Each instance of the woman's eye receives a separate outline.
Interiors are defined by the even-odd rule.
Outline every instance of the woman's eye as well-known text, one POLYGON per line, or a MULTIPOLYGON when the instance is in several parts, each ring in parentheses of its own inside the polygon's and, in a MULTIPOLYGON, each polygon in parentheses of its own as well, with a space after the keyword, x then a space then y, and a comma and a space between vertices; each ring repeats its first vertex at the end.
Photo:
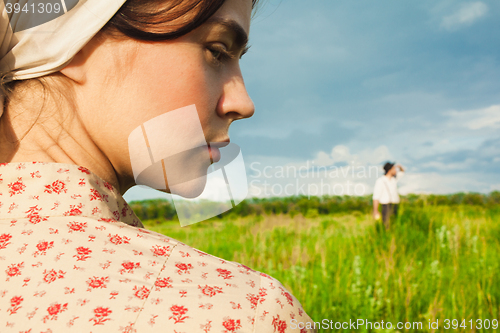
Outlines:
POLYGON ((219 50, 214 49, 210 49, 210 51, 212 54, 214 58, 219 59, 220 55, 221 57, 222 52, 219 50))
POLYGON ((208 49, 210 52, 215 61, 218 63, 222 62, 226 60, 232 59, 233 57, 231 53, 227 51, 225 47, 216 45, 213 45, 208 47, 208 49))

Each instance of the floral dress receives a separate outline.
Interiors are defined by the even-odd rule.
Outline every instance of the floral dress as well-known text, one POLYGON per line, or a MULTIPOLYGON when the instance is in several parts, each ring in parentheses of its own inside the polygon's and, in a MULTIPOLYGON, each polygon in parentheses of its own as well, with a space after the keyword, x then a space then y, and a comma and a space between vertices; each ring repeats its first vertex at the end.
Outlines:
POLYGON ((277 280, 237 263, 224 260, 202 252, 166 236, 143 229, 142 224, 115 188, 85 168, 74 165, 35 162, 0 164, 0 332, 32 333, 81 332, 159 332, 174 333, 291 332, 304 333, 308 330, 297 328, 311 321, 296 298, 287 291, 277 280))

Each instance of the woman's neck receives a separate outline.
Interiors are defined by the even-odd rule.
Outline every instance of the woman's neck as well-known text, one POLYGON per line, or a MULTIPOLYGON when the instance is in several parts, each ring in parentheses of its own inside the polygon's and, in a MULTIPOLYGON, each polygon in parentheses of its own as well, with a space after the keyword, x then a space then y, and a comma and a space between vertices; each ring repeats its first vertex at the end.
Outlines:
POLYGON ((23 89, 13 96, 5 108, 5 112, 0 118, 0 163, 27 162, 43 162, 72 164, 84 166, 111 184, 123 194, 130 186, 120 183, 119 178, 111 162, 93 141, 80 120, 76 111, 68 102, 57 101, 45 94, 38 88, 33 86, 28 89, 23 89))

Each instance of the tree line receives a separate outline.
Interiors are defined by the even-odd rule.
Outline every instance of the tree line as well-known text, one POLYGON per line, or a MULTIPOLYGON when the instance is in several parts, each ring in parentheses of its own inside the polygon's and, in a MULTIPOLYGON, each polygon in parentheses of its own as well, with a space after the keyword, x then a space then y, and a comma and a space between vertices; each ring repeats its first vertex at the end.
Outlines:
MULTIPOLYGON (((222 218, 228 215, 239 216, 282 214, 312 216, 339 213, 350 213, 354 212, 369 213, 372 208, 372 202, 371 195, 363 196, 336 196, 327 195, 318 197, 296 196, 264 198, 250 198, 245 200, 231 210, 217 216, 222 218)), ((488 194, 476 193, 457 193, 444 195, 432 194, 425 195, 421 194, 412 194, 401 196, 401 203, 415 207, 434 206, 444 206, 469 205, 490 208, 500 207, 500 191, 494 191, 488 194)), ((130 206, 141 220, 164 219, 168 220, 177 219, 175 208, 170 200, 163 199, 149 199, 151 200, 131 201, 130 206)))

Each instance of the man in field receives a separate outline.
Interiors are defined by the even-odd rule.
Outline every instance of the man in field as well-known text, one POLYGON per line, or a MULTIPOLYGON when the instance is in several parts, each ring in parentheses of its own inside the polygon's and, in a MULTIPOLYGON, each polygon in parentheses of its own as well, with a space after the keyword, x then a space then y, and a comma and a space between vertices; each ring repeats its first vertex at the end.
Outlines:
POLYGON ((404 174, 404 168, 398 164, 388 162, 384 164, 385 175, 378 178, 375 184, 373 194, 373 215, 376 220, 380 219, 380 214, 378 208, 380 203, 382 207, 382 219, 386 229, 389 229, 391 218, 397 217, 398 207, 400 200, 397 189, 397 183, 404 174))

